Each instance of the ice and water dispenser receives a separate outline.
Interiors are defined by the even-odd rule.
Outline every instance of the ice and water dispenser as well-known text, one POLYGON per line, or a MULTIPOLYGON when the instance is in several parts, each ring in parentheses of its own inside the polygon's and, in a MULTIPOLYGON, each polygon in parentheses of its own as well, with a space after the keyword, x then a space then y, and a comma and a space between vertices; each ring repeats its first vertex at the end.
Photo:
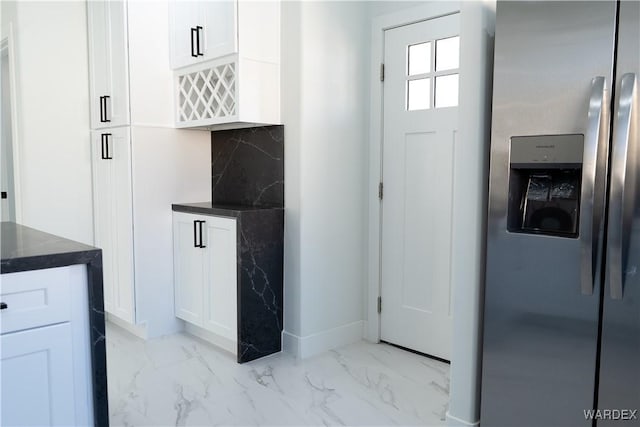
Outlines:
POLYGON ((578 237, 583 149, 583 135, 553 135, 551 136, 527 136, 511 138, 508 220, 508 231, 513 232, 549 235, 565 237, 578 237))

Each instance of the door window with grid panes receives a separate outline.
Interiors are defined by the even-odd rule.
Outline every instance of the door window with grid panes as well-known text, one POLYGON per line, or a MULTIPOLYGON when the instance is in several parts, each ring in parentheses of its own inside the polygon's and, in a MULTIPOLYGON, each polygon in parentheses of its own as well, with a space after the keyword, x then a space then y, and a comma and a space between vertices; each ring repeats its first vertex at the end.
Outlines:
POLYGON ((427 41, 407 46, 406 77, 406 110, 410 111, 437 108, 454 107, 458 105, 459 65, 459 36, 427 41))

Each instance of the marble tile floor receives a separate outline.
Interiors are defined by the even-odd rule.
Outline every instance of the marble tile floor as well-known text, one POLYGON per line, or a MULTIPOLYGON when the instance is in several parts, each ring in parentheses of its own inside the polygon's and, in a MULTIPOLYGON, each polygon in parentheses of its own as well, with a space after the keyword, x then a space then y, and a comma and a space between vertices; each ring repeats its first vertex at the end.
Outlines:
POLYGON ((109 401, 111 426, 214 426, 223 425, 246 426, 389 426, 393 425, 434 426, 445 424, 449 385, 449 365, 384 344, 357 343, 304 360, 298 360, 287 354, 281 353, 240 365, 232 355, 188 334, 178 334, 147 341, 141 340, 118 327, 108 323, 106 331, 109 401))

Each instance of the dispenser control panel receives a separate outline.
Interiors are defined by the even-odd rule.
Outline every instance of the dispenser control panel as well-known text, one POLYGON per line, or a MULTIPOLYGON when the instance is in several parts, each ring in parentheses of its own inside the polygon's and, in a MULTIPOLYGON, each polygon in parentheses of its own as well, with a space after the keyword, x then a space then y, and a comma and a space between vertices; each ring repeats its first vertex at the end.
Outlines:
POLYGON ((535 164, 542 164, 541 167, 560 167, 564 165, 574 165, 582 163, 583 155, 583 135, 579 134, 572 134, 570 135, 523 136, 511 138, 511 148, 510 159, 511 167, 534 167, 535 164))

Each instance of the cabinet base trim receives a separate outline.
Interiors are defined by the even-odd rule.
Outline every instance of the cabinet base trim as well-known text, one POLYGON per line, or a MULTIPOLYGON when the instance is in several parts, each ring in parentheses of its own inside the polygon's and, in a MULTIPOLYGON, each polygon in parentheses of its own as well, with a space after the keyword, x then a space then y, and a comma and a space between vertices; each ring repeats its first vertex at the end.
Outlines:
POLYGON ((133 325, 109 313, 105 313, 106 317, 106 321, 116 325, 121 328, 142 339, 147 340, 148 336, 146 324, 137 325, 133 325))
POLYGON ((236 356, 237 356, 237 342, 224 337, 187 322, 185 322, 185 332, 195 336, 204 340, 236 356))
POLYGON ((478 426, 481 422, 479 420, 472 422, 466 421, 462 419, 456 417, 452 415, 451 415, 447 410, 446 415, 447 426, 452 427, 454 427, 478 426))
POLYGON ((363 340, 364 320, 351 323, 317 333, 301 337, 284 331, 282 335, 283 341, 283 351, 294 355, 300 359, 305 359, 329 350, 363 340))

